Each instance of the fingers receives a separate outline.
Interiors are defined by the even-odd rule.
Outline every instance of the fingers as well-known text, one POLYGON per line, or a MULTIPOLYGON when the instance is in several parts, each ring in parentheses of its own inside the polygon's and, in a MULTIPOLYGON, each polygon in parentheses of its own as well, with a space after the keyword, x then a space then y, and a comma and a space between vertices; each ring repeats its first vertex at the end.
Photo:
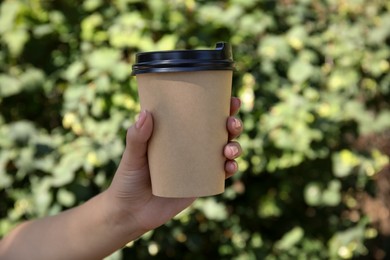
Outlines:
POLYGON ((240 135, 243 129, 243 125, 241 121, 237 118, 233 116, 239 111, 241 104, 241 103, 240 99, 236 97, 232 97, 231 99, 230 112, 230 116, 227 121, 227 128, 229 135, 229 140, 231 140, 235 138, 240 135))
POLYGON ((238 171, 238 165, 236 161, 233 159, 235 159, 241 155, 242 151, 240 144, 237 142, 229 142, 224 148, 224 155, 226 158, 225 166, 226 178, 228 178, 238 171))
POLYGON ((238 112, 241 105, 241 101, 240 99, 236 97, 232 97, 231 100, 230 111, 230 115, 232 116, 236 114, 238 112))
MULTIPOLYGON (((241 120, 233 116, 238 113, 241 105, 240 99, 236 97, 232 97, 231 99, 230 112, 230 116, 227 121, 227 128, 229 135, 229 141, 235 138, 240 135, 243 130, 243 125, 241 120)), ((225 163, 226 178, 233 176, 238 170, 238 164, 234 159, 240 156, 242 152, 241 145, 237 142, 229 142, 224 148, 224 155, 227 159, 225 163)))
POLYGON ((229 135, 229 140, 231 140, 239 136, 243 130, 243 125, 241 120, 235 117, 231 116, 230 116, 227 121, 227 128, 229 135))
POLYGON ((233 160, 240 156, 242 152, 242 150, 240 144, 237 142, 229 142, 224 148, 224 156, 229 160, 233 160))
POLYGON ((147 150, 147 145, 153 131, 153 119, 151 113, 147 111, 142 111, 136 123, 128 129, 126 139, 126 148, 121 161, 120 167, 127 171, 137 170, 143 167, 147 164, 147 156, 146 158, 147 150))
POLYGON ((225 163, 225 177, 228 178, 234 175, 238 170, 238 165, 236 161, 232 160, 227 160, 225 163))

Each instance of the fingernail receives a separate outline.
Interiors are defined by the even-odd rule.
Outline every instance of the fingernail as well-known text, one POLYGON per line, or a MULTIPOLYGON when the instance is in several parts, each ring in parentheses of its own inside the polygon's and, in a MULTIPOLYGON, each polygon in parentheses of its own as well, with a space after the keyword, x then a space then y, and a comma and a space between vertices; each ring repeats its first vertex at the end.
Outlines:
POLYGON ((236 157, 238 155, 239 151, 237 147, 233 145, 234 146, 229 146, 229 150, 232 157, 236 157))
POLYGON ((238 104, 238 107, 242 106, 241 105, 241 100, 240 99, 236 97, 235 99, 238 104))
POLYGON ((242 125, 241 121, 235 118, 234 119, 234 125, 235 129, 239 130, 240 128, 241 130, 242 125))
POLYGON ((237 172, 238 170, 238 166, 237 162, 233 161, 232 165, 231 163, 232 170, 233 172, 237 172))
POLYGON ((138 119, 135 125, 137 129, 139 129, 144 125, 146 118, 146 111, 144 110, 142 111, 141 111, 138 117, 138 119))

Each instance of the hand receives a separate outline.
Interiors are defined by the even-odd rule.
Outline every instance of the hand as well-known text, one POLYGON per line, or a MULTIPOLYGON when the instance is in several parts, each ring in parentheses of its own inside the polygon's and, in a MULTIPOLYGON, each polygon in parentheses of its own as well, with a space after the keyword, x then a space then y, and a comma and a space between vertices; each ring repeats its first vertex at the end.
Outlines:
MULTIPOLYGON (((152 116, 147 110, 140 113, 138 121, 127 131, 126 145, 126 149, 112 183, 106 193, 108 197, 106 200, 110 207, 115 207, 114 211, 118 212, 116 222, 125 223, 131 223, 132 227, 135 222, 142 231, 142 233, 162 225, 191 204, 197 198, 165 198, 154 196, 152 193, 149 169, 147 158, 147 143, 152 134, 153 128, 153 121, 152 116)), ((230 116, 227 120, 227 130, 229 134, 229 142, 224 148, 224 154, 227 159, 225 165, 226 178, 232 176, 238 169, 238 165, 234 159, 241 155, 242 150, 238 142, 230 141, 242 133, 242 122, 238 119, 234 117, 240 107, 241 102, 238 98, 232 97, 231 102, 230 116)))

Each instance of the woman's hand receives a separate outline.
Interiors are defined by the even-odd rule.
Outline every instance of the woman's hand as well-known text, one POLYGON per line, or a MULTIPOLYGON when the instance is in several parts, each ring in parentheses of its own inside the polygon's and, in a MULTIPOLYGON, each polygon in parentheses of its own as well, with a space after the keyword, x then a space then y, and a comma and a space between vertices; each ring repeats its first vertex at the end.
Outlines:
MULTIPOLYGON (((116 212, 113 222, 123 224, 123 228, 129 227, 136 223, 141 230, 142 233, 162 225, 191 204, 197 198, 166 198, 154 196, 152 193, 149 169, 147 158, 147 143, 152 134, 153 128, 153 122, 152 115, 146 111, 142 111, 137 122, 128 130, 126 148, 119 166, 112 183, 106 193, 106 201, 111 212, 116 212)), ((231 140, 238 136, 242 131, 242 122, 234 116, 238 112, 241 103, 238 98, 232 97, 231 104, 230 116, 227 120, 227 130, 229 134, 229 142, 224 148, 224 154, 226 158, 225 168, 226 178, 230 177, 238 170, 238 166, 235 160, 240 155, 242 151, 239 143, 231 140)))

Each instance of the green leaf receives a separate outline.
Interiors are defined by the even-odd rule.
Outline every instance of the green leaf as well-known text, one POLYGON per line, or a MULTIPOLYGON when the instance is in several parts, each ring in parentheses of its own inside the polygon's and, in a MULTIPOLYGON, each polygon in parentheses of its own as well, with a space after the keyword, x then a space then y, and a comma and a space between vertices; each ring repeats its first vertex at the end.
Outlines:
POLYGON ((332 91, 339 91, 343 89, 347 89, 348 90, 353 91, 359 79, 359 77, 356 71, 347 69, 349 70, 341 69, 343 70, 337 70, 333 71, 329 78, 328 83, 328 88, 332 91))
POLYGON ((49 191, 51 187, 51 178, 47 177, 41 179, 35 176, 32 176, 31 180, 31 184, 33 193, 33 197, 34 205, 35 206, 38 217, 42 217, 48 213, 49 206, 52 200, 52 195, 49 191))
POLYGON ((305 200, 308 205, 313 206, 317 206, 321 204, 322 200, 322 193, 320 185, 317 183, 310 182, 305 188, 304 193, 305 200))
POLYGON ((103 1, 101 0, 85 0, 83 4, 83 8, 87 11, 93 11, 98 8, 103 4, 103 1))
POLYGON ((81 73, 85 68, 84 63, 80 62, 82 61, 77 61, 73 63, 67 68, 68 69, 64 72, 64 76, 68 81, 73 82, 78 78, 81 73))
POLYGON ((6 173, 6 165, 8 164, 10 155, 9 150, 8 152, 0 150, 0 189, 4 189, 8 188, 12 185, 13 181, 13 177, 6 173))
POLYGON ((81 23, 81 27, 82 31, 81 30, 81 35, 84 40, 89 40, 89 41, 93 40, 94 35, 96 32, 96 28, 102 24, 103 23, 103 19, 101 15, 97 13, 95 13, 85 18, 81 23))
POLYGON ((291 64, 288 71, 288 78, 292 81, 296 83, 301 83, 309 79, 313 71, 313 66, 309 63, 305 61, 301 60, 297 60, 291 64))
POLYGON ((120 53, 118 50, 106 48, 101 48, 103 49, 98 49, 93 51, 92 53, 87 56, 87 63, 90 68, 95 69, 102 72, 107 71, 111 71, 116 65, 119 62, 120 58, 120 53))
POLYGON ((359 163, 359 158, 349 150, 342 150, 341 152, 337 153, 334 154, 332 158, 333 164, 333 171, 335 176, 340 178, 345 177, 352 173, 352 171, 359 163))
POLYGON ((6 97, 14 95, 20 93, 22 90, 22 85, 20 81, 13 77, 6 74, 0 74, 0 97, 6 97))
POLYGON ((123 81, 129 78, 131 74, 131 66, 128 64, 123 62, 119 62, 116 66, 112 68, 111 73, 113 78, 119 81, 123 81))
POLYGON ((333 206, 338 206, 341 201, 341 196, 340 191, 341 185, 340 181, 336 180, 332 180, 329 184, 327 189, 324 190, 322 196, 322 201, 324 205, 333 206))
POLYGON ((278 36, 269 35, 264 38, 261 43, 258 49, 258 53, 261 57, 268 58, 272 60, 289 60, 291 57, 291 51, 289 46, 285 38, 278 36))
POLYGON ((76 171, 82 167, 84 163, 84 160, 85 156, 83 156, 83 151, 78 151, 70 152, 64 155, 61 159, 59 163, 53 171, 52 184, 55 187, 59 187, 68 184, 74 180, 75 175, 76 171))
POLYGON ((175 48, 177 40, 178 37, 175 35, 167 35, 163 37, 158 41, 156 48, 157 47, 158 50, 171 50, 175 48))
POLYGON ((22 146, 23 146, 29 143, 30 139, 36 134, 36 130, 32 122, 26 121, 18 121, 10 125, 10 130, 8 134, 8 138, 14 141, 17 145, 22 146))
POLYGON ((282 214, 282 210, 281 209, 277 204, 275 198, 272 196, 268 195, 261 199, 261 200, 258 206, 258 216, 260 216, 262 218, 278 217, 279 216, 282 214))
POLYGON ((10 52, 13 57, 19 57, 22 52, 24 48, 25 43, 29 40, 29 35, 26 29, 22 28, 21 28, 10 31, 7 31, 3 36, 4 41, 7 45, 8 48, 10 52))
POLYGON ((354 251, 356 251, 363 247, 362 241, 364 234, 364 225, 359 225, 354 227, 353 227, 343 231, 334 232, 336 233, 333 236, 329 241, 329 247, 330 255, 334 257, 341 257, 345 259, 350 258, 354 255, 354 251))
POLYGON ((30 91, 36 88, 41 88, 44 83, 45 79, 45 75, 44 74, 41 70, 34 68, 28 68, 21 74, 19 78, 21 83, 23 87, 23 89, 30 91))
POLYGON ((76 199, 74 194, 63 188, 59 190, 57 194, 57 199, 59 203, 67 207, 74 205, 76 199))
POLYGON ((0 35, 7 31, 9 31, 13 29, 15 25, 15 23, 14 22, 20 9, 21 5, 21 3, 17 1, 3 1, 5 2, 1 3, 0 10, 0 35))
POLYGON ((275 247, 278 250, 289 250, 293 247, 298 243, 300 242, 304 235, 304 232, 302 228, 300 227, 295 227, 285 234, 283 236, 280 240, 276 242, 275 247))
POLYGON ((222 221, 226 219, 227 218, 227 214, 226 207, 221 203, 216 202, 214 198, 208 198, 195 204, 195 207, 201 210, 209 220, 222 221))

